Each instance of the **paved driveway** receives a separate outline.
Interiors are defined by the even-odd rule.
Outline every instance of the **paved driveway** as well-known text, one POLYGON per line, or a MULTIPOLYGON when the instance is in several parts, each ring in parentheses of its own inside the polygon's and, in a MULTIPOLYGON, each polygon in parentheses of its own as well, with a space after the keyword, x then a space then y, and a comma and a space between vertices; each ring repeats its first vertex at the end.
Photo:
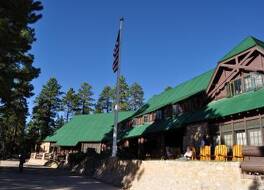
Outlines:
POLYGON ((118 188, 105 184, 93 179, 83 176, 79 176, 71 174, 68 171, 55 169, 39 166, 26 166, 23 173, 19 173, 17 168, 18 163, 14 161, 0 161, 0 190, 23 190, 21 189, 30 190, 42 189, 63 190, 106 190, 118 190, 118 188))

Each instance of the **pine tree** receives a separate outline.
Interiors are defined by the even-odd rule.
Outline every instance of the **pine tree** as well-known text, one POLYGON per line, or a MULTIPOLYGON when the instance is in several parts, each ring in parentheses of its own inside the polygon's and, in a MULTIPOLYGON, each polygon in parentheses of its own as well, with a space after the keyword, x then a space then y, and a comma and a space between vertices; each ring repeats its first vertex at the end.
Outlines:
POLYGON ((81 85, 81 87, 78 92, 79 106, 80 110, 80 114, 90 114, 94 109, 93 110, 94 104, 94 99, 92 97, 94 94, 92 90, 92 86, 89 84, 85 82, 81 85))
POLYGON ((171 86, 167 86, 164 91, 168 91, 169 90, 173 88, 171 86))
POLYGON ((0 78, 0 129, 1 127, 0 136, 0 156, 5 156, 12 153, 12 151, 20 151, 18 149, 24 137, 24 130, 26 123, 26 118, 28 111, 27 102, 27 98, 33 95, 33 86, 30 82, 39 75, 40 69, 33 67, 34 56, 28 52, 35 40, 35 32, 31 25, 37 21, 42 17, 38 13, 43 7, 39 1, 27 0, 10 0, 8 1, 0 1, 0 78))
POLYGON ((57 115, 57 111, 58 112, 62 110, 62 104, 61 97, 62 93, 61 91, 61 87, 55 78, 50 78, 46 85, 44 85, 40 93, 37 97, 35 101, 35 105, 33 108, 33 119, 34 125, 35 125, 39 128, 40 134, 40 139, 44 139, 47 136, 53 133, 53 132, 56 127, 55 119, 57 115))
MULTIPOLYGON (((121 76, 119 79, 119 110, 121 111, 125 111, 129 110, 128 101, 129 103, 129 87, 124 76, 121 76)), ((116 86, 113 90, 112 88, 112 99, 114 103, 116 99, 116 86)))
POLYGON ((68 122, 69 118, 73 115, 76 110, 77 112, 78 106, 78 96, 73 89, 74 88, 70 88, 64 96, 63 95, 62 101, 63 105, 66 118, 66 122, 68 122))
POLYGON ((55 130, 59 129, 60 128, 64 125, 65 122, 63 116, 57 116, 55 123, 55 130))
POLYGON ((134 111, 135 111, 140 108, 143 104, 144 99, 144 95, 143 88, 137 83, 133 83, 130 88, 129 91, 130 98, 129 101, 129 110, 134 111))
POLYGON ((111 100, 112 94, 112 90, 110 86, 105 86, 100 95, 99 96, 96 106, 96 112, 99 113, 105 112, 108 113, 111 111, 112 105, 112 98, 111 100))

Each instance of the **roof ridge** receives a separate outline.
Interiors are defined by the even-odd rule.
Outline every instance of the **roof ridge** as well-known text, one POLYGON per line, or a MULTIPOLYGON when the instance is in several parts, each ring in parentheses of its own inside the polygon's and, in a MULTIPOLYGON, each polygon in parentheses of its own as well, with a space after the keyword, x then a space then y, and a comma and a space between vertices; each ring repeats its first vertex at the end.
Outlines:
POLYGON ((264 48, 264 42, 260 40, 253 36, 249 35, 241 41, 223 56, 218 62, 222 62, 239 54, 240 53, 245 51, 255 46, 260 46, 264 48))
MULTIPOLYGON (((79 114, 72 116, 74 117, 83 116, 81 117, 88 116, 103 115, 109 115, 115 113, 112 111, 110 112, 106 113, 108 112, 99 113, 85 114, 79 114)), ((135 111, 119 111, 119 113, 131 113, 129 112, 133 113, 135 111)))
POLYGON ((206 74, 207 73, 211 72, 211 71, 215 70, 215 68, 213 69, 207 70, 207 71, 200 74, 185 81, 181 82, 175 86, 170 89, 166 91, 163 91, 158 94, 153 95, 149 100, 153 98, 153 97, 157 97, 165 93, 168 93, 170 91, 175 90, 175 88, 176 88, 187 83, 188 82, 189 82, 206 74))
MULTIPOLYGON (((176 87, 175 88, 179 86, 180 85, 184 84, 198 78, 206 74, 206 73, 213 72, 211 71, 215 70, 215 68, 211 69, 210 69, 205 72, 202 73, 196 76, 192 77, 192 78, 187 80, 187 81, 182 82, 175 86, 176 87)), ((174 88, 174 87, 172 88, 173 90, 174 88)))
POLYGON ((264 42, 261 40, 260 40, 257 38, 253 36, 250 37, 253 38, 253 39, 257 45, 258 45, 264 48, 264 42))
POLYGON ((148 113, 165 106, 170 104, 173 103, 180 101, 200 92, 205 89, 206 89, 208 85, 208 81, 212 78, 212 74, 215 69, 211 69, 198 75, 186 81, 180 83, 171 89, 167 91, 163 91, 159 94, 151 97, 135 114, 135 116, 136 116, 148 113))

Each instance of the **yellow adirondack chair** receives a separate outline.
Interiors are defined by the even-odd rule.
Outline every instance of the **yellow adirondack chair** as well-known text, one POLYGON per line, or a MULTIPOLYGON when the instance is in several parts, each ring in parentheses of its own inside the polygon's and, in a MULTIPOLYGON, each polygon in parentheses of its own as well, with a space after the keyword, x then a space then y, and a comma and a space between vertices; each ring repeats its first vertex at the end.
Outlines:
POLYGON ((211 146, 204 146, 200 148, 200 160, 211 160, 211 146))
POLYGON ((235 161, 243 161, 244 157, 243 159, 242 148, 244 146, 240 145, 233 145, 233 156, 232 160, 235 161))
POLYGON ((222 161, 227 161, 227 154, 228 150, 226 145, 217 145, 215 148, 215 160, 222 161))

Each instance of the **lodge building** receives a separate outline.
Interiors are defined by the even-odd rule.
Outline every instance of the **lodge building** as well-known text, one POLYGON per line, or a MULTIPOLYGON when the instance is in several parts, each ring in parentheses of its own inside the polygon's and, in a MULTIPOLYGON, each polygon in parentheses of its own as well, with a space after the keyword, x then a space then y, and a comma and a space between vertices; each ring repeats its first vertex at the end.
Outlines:
MULTIPOLYGON (((204 140, 213 147, 219 144, 224 144, 231 148, 234 144, 259 146, 264 144, 263 128, 264 122, 264 42, 250 36, 242 41, 221 59, 218 62, 216 68, 208 71, 196 77, 149 99, 148 102, 133 114, 128 114, 121 119, 119 126, 119 148, 131 157, 142 157, 159 158, 165 155, 167 150, 172 148, 179 153, 185 151, 186 145, 191 145, 198 148, 204 140)), ((75 139, 75 143, 69 144, 73 147, 77 146, 83 146, 83 143, 91 142, 92 135, 87 133, 77 134, 80 136, 87 135, 87 137, 74 137, 75 132, 78 128, 78 123, 73 119, 60 130, 66 129, 68 125, 72 125, 71 130, 73 131, 67 137, 58 131, 55 135, 47 138, 44 142, 61 142, 63 138, 75 139)), ((111 132, 113 123, 108 121, 105 126, 102 122, 99 127, 107 127, 108 130, 97 130, 98 133, 111 132)), ((111 139, 104 139, 100 138, 100 145, 104 144, 104 146, 111 144, 111 139)), ((94 122, 82 122, 83 130, 87 129, 94 122)), ((101 120, 99 116, 95 118, 90 118, 101 120)))

